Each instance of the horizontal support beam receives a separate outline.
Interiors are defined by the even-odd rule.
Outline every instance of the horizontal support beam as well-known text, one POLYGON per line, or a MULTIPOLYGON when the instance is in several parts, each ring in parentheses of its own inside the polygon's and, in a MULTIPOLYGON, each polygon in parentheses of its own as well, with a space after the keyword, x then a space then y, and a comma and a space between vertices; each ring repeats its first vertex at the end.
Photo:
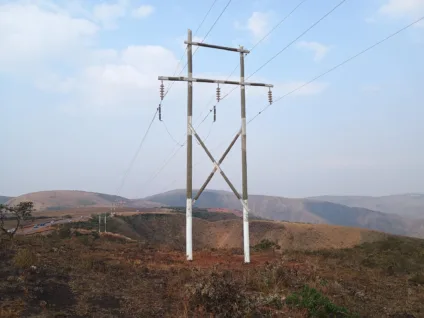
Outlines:
POLYGON ((184 41, 185 44, 190 44, 195 46, 211 48, 215 49, 219 49, 228 51, 245 53, 247 54, 251 52, 248 50, 243 49, 239 48, 234 48, 216 45, 203 43, 201 42, 192 42, 184 41))
POLYGON ((248 86, 269 87, 273 87, 273 85, 271 84, 260 83, 244 82, 237 81, 219 80, 209 79, 197 78, 193 78, 189 79, 188 77, 174 77, 160 76, 159 75, 158 80, 179 81, 187 81, 203 83, 212 83, 221 84, 242 85, 248 86))

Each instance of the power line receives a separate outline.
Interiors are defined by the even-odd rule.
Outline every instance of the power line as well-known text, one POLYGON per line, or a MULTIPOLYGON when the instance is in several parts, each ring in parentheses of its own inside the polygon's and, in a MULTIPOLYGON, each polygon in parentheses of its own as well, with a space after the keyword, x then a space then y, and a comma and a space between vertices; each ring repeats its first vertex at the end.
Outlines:
MULTIPOLYGON (((292 10, 277 23, 269 32, 256 42, 250 50, 249 49, 250 53, 260 44, 272 33, 288 19, 296 10, 308 0, 303 0, 295 6, 292 10)), ((238 88, 236 86, 232 89, 221 98, 221 100, 225 99, 227 97, 238 88)), ((238 63, 233 70, 228 76, 225 80, 229 80, 229 79, 239 67, 238 63)), ((205 109, 213 102, 214 98, 213 96, 209 102, 208 102, 206 107, 205 109)), ((198 118, 200 118, 204 111, 204 109, 199 116, 198 118)))
MULTIPOLYGON (((249 76, 245 79, 248 79, 259 71, 287 49, 300 38, 308 32, 323 20, 340 6, 348 0, 343 0, 339 3, 312 25, 298 36, 295 40, 292 41, 276 54, 267 61, 249 76)), ((259 43, 263 42, 265 38, 266 38, 280 25, 300 7, 303 3, 308 0, 303 0, 286 16, 269 32, 263 37, 254 45, 250 51, 252 51, 259 43)), ((221 99, 222 100, 229 96, 231 94, 238 88, 236 86, 224 95, 221 99)), ((239 66, 237 65, 228 77, 227 80, 232 76, 239 66)))
MULTIPOLYGON (((212 123, 210 128, 205 138, 204 137, 204 142, 206 142, 206 141, 209 137, 212 131, 212 129, 214 125, 213 123, 212 123)), ((177 179, 175 179, 170 183, 172 184, 167 185, 167 187, 162 189, 165 189, 169 187, 177 181, 177 179)), ((193 164, 193 168, 199 165, 203 160, 198 161, 197 163, 193 164)), ((213 149, 212 147, 212 150, 216 150, 214 149, 218 147, 214 147, 213 149)), ((180 148, 181 149, 180 147, 178 150, 178 152, 180 148)), ((222 143, 219 145, 220 146, 222 143)), ((165 190, 161 191, 162 192, 165 190)))
MULTIPOLYGON (((178 146, 179 147, 173 150, 169 153, 170 155, 169 157, 158 170, 145 184, 145 185, 154 181, 156 178, 166 167, 178 153, 186 144, 186 141, 182 142, 176 142, 178 146)), ((213 127, 213 123, 205 139, 206 140, 210 135, 213 127)), ((196 130, 201 124, 201 123, 196 126, 196 130)), ((184 139, 186 136, 186 134, 184 134, 184 139)))
MULTIPOLYGON (((254 72, 246 78, 248 79, 259 71, 273 60, 279 55, 287 49, 300 38, 322 21, 339 7, 348 0, 343 0, 340 2, 328 12, 298 36, 281 50, 276 54, 268 60, 254 72)), ((281 20, 279 24, 272 29, 272 31, 265 35, 259 42, 261 42, 280 25, 295 11, 306 1, 303 1, 295 7, 287 16, 281 20)), ((229 1, 207 34, 208 35, 215 25, 216 23, 225 11, 228 6, 231 2, 231 0, 229 1)), ((234 91, 238 88, 234 86, 234 88, 222 97, 221 100, 225 99, 227 97, 234 91)), ((179 148, 169 160, 165 164, 160 170, 162 170, 176 154, 182 148, 179 148)), ((202 121, 199 125, 203 123, 210 114, 212 112, 209 112, 202 121)), ((237 66, 230 75, 229 77, 234 73, 237 68, 237 66)), ((183 69, 187 66, 187 62, 183 69)), ((195 50, 194 54, 197 51, 195 50)), ((255 44, 254 49, 256 45, 255 44)))
POLYGON ((172 154, 164 163, 154 175, 149 179, 148 180, 143 186, 144 189, 144 186, 154 181, 157 177, 169 163, 178 153, 183 147, 185 144, 186 143, 182 144, 181 144, 172 154))
POLYGON ((194 36, 198 35, 197 34, 197 33, 202 26, 214 6, 216 4, 217 0, 214 0, 212 4, 209 9, 205 15, 203 19, 196 30, 195 29, 194 36))
POLYGON ((300 38, 308 32, 332 13, 345 2, 348 0, 343 0, 340 2, 328 12, 318 20, 314 23, 297 37, 292 41, 276 54, 273 56, 262 65, 255 71, 250 75, 247 78, 247 79, 251 77, 262 69, 273 60, 283 52, 287 49, 300 38))
POLYGON ((263 37, 249 50, 252 51, 261 43, 274 31, 287 19, 303 4, 309 0, 302 0, 300 3, 281 20, 263 37))
MULTIPOLYGON (((276 99, 272 105, 279 101, 301 89, 315 81, 324 76, 344 65, 363 54, 393 37, 407 29, 415 25, 424 20, 424 16, 406 26, 389 35, 383 39, 377 42, 356 54, 333 67, 317 76, 305 83, 296 88, 280 97, 276 99)), ((253 117, 248 121, 248 125, 271 106, 271 105, 267 105, 253 117)), ((223 143, 222 141, 218 146, 213 148, 219 148, 223 143)), ((174 154, 167 163, 168 164, 169 162, 176 154, 174 154)), ((194 166, 196 166, 201 162, 197 162, 194 166)), ((206 117, 210 114, 209 113, 206 117)))
MULTIPOLYGON (((225 12, 232 1, 233 0, 229 0, 226 5, 220 13, 219 15, 216 19, 212 25, 209 29, 205 36, 203 38, 201 42, 202 43, 205 41, 213 29, 216 25, 217 23, 221 18, 224 13, 225 12)), ((180 75, 185 68, 186 68, 188 63, 186 63, 182 70, 180 71, 180 75)), ((198 47, 194 50, 193 55, 193 57, 199 48, 200 47, 198 47)), ((173 81, 172 83, 174 83, 173 81)))
MULTIPOLYGON (((262 42, 284 22, 288 18, 304 3, 308 0, 303 0, 293 9, 281 20, 263 37, 253 46, 251 50, 255 49, 258 45, 262 42)), ((178 148, 164 164, 159 170, 159 171, 149 182, 153 181, 156 177, 169 163, 176 155, 179 151, 185 144, 185 142, 178 148)), ((226 5, 205 36, 202 42, 206 39, 209 34, 221 17, 231 2, 233 0, 229 0, 226 5)), ((230 95, 237 87, 234 87, 233 89, 221 97, 221 101, 230 95)), ((211 114, 212 110, 210 110, 197 127, 199 127, 211 114)), ((232 76, 239 66, 237 65, 235 68, 227 78, 227 80, 232 76)), ((204 111, 202 111, 196 121, 200 118, 204 111)), ((184 68, 180 71, 180 75, 187 65, 187 62, 184 68)), ((197 47, 193 54, 194 55, 199 47, 197 47)), ((214 98, 207 104, 210 105, 214 98)), ((209 131, 208 138, 210 133, 212 131, 209 131)), ((172 84, 176 82, 172 82, 172 84)), ((171 139, 175 140, 174 138, 171 139)))
MULTIPOLYGON (((407 29, 424 20, 424 16, 417 20, 389 35, 381 40, 366 48, 354 55, 333 67, 310 80, 282 96, 276 99, 273 104, 292 94, 308 85, 324 76, 333 71, 346 64, 356 58, 372 49, 393 37, 407 29)), ((268 109, 272 105, 267 105, 251 119, 250 119, 248 123, 252 122, 256 118, 262 113, 268 109)))
MULTIPOLYGON (((254 50, 257 46, 261 43, 273 32, 303 4, 308 0, 303 0, 295 7, 281 20, 263 37, 254 45, 250 51, 254 50)), ((275 56, 272 59, 268 61, 251 75, 248 77, 250 77, 256 73, 273 59, 280 54, 311 29, 320 22, 327 16, 333 12, 339 6, 347 0, 343 0, 335 7, 329 12, 316 22, 281 51, 275 56)), ((219 15, 206 34, 202 42, 206 39, 224 13, 228 7, 232 0, 229 0, 219 15)), ((173 154, 165 163, 159 170, 159 174, 167 165, 178 152, 185 143, 183 143, 173 154)), ((238 87, 234 87, 233 89, 224 95, 221 99, 222 100, 229 96, 238 87)), ((211 115, 211 109, 209 112, 200 123, 199 126, 211 115)), ((230 78, 237 69, 238 64, 227 78, 230 78)), ((180 75, 185 68, 187 67, 187 62, 180 72, 180 75)), ((165 95, 168 93, 174 82, 171 82, 170 86, 168 90, 165 95)), ((168 128, 167 131, 171 138, 175 141, 175 140, 169 132, 168 128)), ((199 47, 197 47, 193 54, 194 55, 199 47)), ((213 99, 208 103, 210 105, 213 99)), ((199 117, 200 118, 203 111, 202 111, 199 117)), ((181 143, 175 142, 179 145, 181 143)), ((207 14, 209 15, 210 9, 207 14)), ((216 3, 214 2, 212 6, 216 3)), ((154 177, 152 180, 156 178, 154 177)))
MULTIPOLYGON (((125 173, 122 181, 117 191, 117 195, 119 194, 123 187, 130 171, 131 170, 149 132, 155 118, 158 112, 159 107, 154 114, 146 132, 141 141, 134 156, 131 161, 129 166, 125 173)), ((205 15, 195 32, 195 36, 206 20, 217 1, 218 0, 214 0, 205 15)), ((231 2, 233 0, 229 0, 227 4, 222 11, 211 27, 208 31, 204 39, 206 39, 221 17, 231 2)), ((185 144, 178 143, 169 131, 169 130, 164 122, 164 126, 168 134, 174 142, 176 142, 181 148, 185 144)), ((176 74, 184 56, 186 52, 187 48, 186 48, 177 65, 174 75, 176 74)), ((164 97, 168 94, 174 82, 171 82, 166 91, 164 97)), ((187 63, 180 72, 180 75, 187 65, 187 63)), ((162 107, 162 99, 159 106, 162 107)))
MULTIPOLYGON (((218 0, 214 0, 207 12, 203 18, 201 22, 194 33, 195 37, 197 34, 197 33, 204 23, 209 15, 211 11, 215 5, 217 1, 218 0)), ((187 51, 187 46, 186 48, 180 59, 178 63, 175 71, 173 74, 174 77, 177 72, 179 67, 187 51)), ((172 83, 169 83, 168 87, 164 95, 164 97, 167 95, 171 88, 174 82, 170 82, 172 83)), ((185 67, 180 71, 180 75, 184 69, 187 66, 183 66, 185 67)))
POLYGON ((166 121, 162 121, 162 122, 167 133, 172 140, 176 145, 181 146, 181 145, 173 136, 170 132, 165 122, 166 121))
POLYGON ((126 180, 130 171, 132 168, 144 143, 149 132, 155 119, 158 112, 158 109, 157 109, 153 116, 147 129, 130 163, 125 173, 120 185, 117 190, 116 192, 117 194, 115 195, 119 195, 126 180))
MULTIPOLYGON (((233 0, 229 0, 212 25, 201 42, 203 42, 208 37, 210 33, 216 25, 232 1, 233 0)), ((186 143, 186 142, 182 143, 178 143, 180 146, 171 156, 164 164, 159 170, 159 172, 148 182, 150 182, 155 179, 158 174, 163 170, 172 159, 186 143)), ((184 69, 186 68, 188 63, 186 63, 182 70, 181 70, 179 74, 181 74, 184 69)), ((167 92, 170 90, 174 82, 173 80, 167 92)), ((198 46, 194 52, 193 53, 193 57, 196 52, 198 48, 198 46)), ((210 12, 210 11, 211 10, 207 11, 210 12)), ((174 139, 173 136, 172 139, 174 139)), ((215 1, 213 4, 214 5, 215 1)))
MULTIPOLYGON (((229 0, 226 5, 221 12, 208 31, 205 36, 202 42, 208 37, 210 33, 213 29, 222 16, 224 12, 225 12, 232 1, 233 0, 229 0)), ((197 50, 198 49, 194 50, 197 51, 197 50)))

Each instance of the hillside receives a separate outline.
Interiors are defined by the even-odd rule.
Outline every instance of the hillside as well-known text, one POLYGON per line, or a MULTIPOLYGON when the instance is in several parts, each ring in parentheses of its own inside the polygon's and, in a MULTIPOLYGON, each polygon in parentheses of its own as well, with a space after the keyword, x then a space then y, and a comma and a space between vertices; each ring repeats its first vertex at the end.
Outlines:
MULTIPOLYGON (((306 224, 270 221, 263 221, 251 220, 250 225, 250 241, 253 246, 264 240, 274 242, 286 250, 313 250, 331 248, 348 248, 368 242, 373 242, 385 239, 389 236, 383 233, 357 228, 352 228, 322 224, 306 224)), ((144 214, 131 216, 111 218, 108 224, 108 231, 124 235, 132 239, 148 243, 149 245, 161 248, 167 247, 177 250, 185 250, 185 216, 180 214, 144 214)), ((243 245, 242 222, 240 218, 215 221, 206 220, 194 217, 193 222, 193 249, 198 250, 214 248, 219 249, 241 249, 243 245)))
MULTIPOLYGON (((362 230, 322 225, 287 224, 279 222, 252 222, 252 240, 258 240, 263 233, 270 238, 292 233, 292 238, 287 235, 284 239, 289 245, 276 246, 269 241, 263 241, 251 248, 251 264, 244 264, 242 250, 238 247, 230 249, 208 248, 207 241, 198 235, 194 236, 194 258, 192 262, 186 262, 183 246, 175 244, 174 235, 179 242, 185 217, 179 214, 172 218, 168 216, 144 219, 139 216, 129 223, 143 239, 139 241, 128 240, 118 235, 93 231, 61 229, 46 236, 17 237, 14 244, 0 244, 0 275, 4 278, 0 282, 0 317, 234 317, 291 317, 295 318, 316 317, 406 317, 410 318, 421 317, 424 310, 424 267, 423 240, 393 236, 362 230), (321 250, 320 247, 348 247, 359 242, 366 242, 352 248, 321 250)), ((216 229, 220 227, 225 234, 227 222, 206 222, 203 230, 214 228, 202 236, 211 235, 219 242, 216 229)), ((222 237, 222 246, 241 240, 240 227, 234 223, 227 229, 232 241, 222 237)), ((195 218, 195 228, 201 227, 195 218)))
POLYGON ((392 214, 396 214, 407 217, 416 218, 424 218, 424 194, 403 194, 399 195, 393 195, 376 197, 368 196, 322 196, 310 198, 316 200, 332 202, 352 207, 360 207, 392 214))
POLYGON ((3 204, 12 199, 12 197, 2 196, 0 196, 0 204, 3 204))
POLYGON ((81 191, 63 190, 57 191, 45 191, 30 193, 13 198, 7 201, 7 204, 15 205, 16 204, 23 201, 30 201, 34 202, 34 206, 37 211, 49 211, 81 208, 96 207, 110 207, 113 203, 120 202, 125 206, 132 207, 149 207, 156 206, 159 204, 141 200, 137 200, 136 204, 127 198, 111 195, 99 193, 81 191))
MULTIPOLYGON (((415 221, 392 214, 388 214, 363 208, 351 207, 339 204, 317 200, 309 199, 291 199, 287 198, 258 195, 249 195, 249 205, 253 214, 259 217, 274 220, 279 220, 293 222, 303 222, 321 224, 327 224, 366 228, 394 234, 424 237, 424 220, 415 221)), ((241 204, 231 192, 208 190, 204 192, 195 205, 200 208, 211 207, 220 208, 225 207, 231 209, 241 209, 241 204)), ((185 206, 185 190, 174 190, 145 198, 145 200, 153 201, 172 206, 185 206)))

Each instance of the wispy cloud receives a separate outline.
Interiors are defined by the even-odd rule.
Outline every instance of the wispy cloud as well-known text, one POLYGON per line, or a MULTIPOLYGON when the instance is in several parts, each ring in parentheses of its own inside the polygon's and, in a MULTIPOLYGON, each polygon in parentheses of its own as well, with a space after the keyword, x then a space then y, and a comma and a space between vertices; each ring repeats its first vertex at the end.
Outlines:
MULTIPOLYGON (((424 0, 386 0, 378 9, 374 16, 366 18, 366 22, 375 22, 383 18, 391 20, 405 20, 410 21, 414 19, 418 19, 420 17, 424 14, 424 0)), ((415 25, 417 27, 424 27, 424 23, 422 22, 415 25)))
POLYGON ((155 10, 155 9, 153 6, 149 5, 142 5, 137 8, 135 8, 132 12, 132 16, 135 18, 142 19, 147 17, 153 14, 155 10))
POLYGON ((323 59, 328 53, 331 47, 318 42, 312 42, 302 41, 297 43, 297 47, 304 49, 311 50, 314 54, 314 61, 319 61, 323 59))
POLYGON ((264 36, 270 31, 272 24, 274 13, 270 11, 268 12, 257 12, 257 11, 252 13, 252 15, 248 19, 246 23, 241 23, 237 20, 234 24, 235 28, 241 30, 245 30, 249 31, 252 36, 253 41, 256 41, 260 39, 264 36))
POLYGON ((93 16, 96 21, 101 24, 104 28, 111 29, 117 28, 117 21, 125 16, 127 11, 127 6, 128 4, 126 0, 120 0, 115 3, 101 3, 94 6, 93 11, 93 16))

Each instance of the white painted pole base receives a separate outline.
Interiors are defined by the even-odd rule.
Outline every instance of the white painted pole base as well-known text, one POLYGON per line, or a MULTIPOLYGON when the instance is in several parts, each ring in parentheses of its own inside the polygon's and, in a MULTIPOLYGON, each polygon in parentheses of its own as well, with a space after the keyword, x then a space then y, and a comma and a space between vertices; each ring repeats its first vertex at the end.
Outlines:
POLYGON ((244 263, 250 263, 250 246, 249 235, 249 231, 248 202, 247 200, 243 200, 243 232, 244 252, 244 263))
POLYGON ((186 206, 186 254, 188 262, 193 260, 192 243, 192 199, 187 199, 186 206))

